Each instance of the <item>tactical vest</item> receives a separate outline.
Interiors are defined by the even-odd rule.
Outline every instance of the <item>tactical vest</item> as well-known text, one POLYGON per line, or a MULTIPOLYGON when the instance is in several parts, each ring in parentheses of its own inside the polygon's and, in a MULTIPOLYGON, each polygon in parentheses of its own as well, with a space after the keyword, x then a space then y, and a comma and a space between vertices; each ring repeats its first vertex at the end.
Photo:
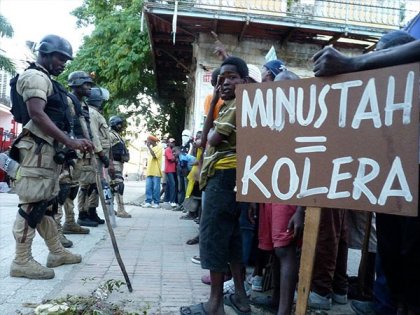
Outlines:
POLYGON ((47 115, 54 123, 59 129, 66 132, 72 132, 73 123, 70 116, 67 99, 67 92, 61 84, 54 80, 51 80, 53 87, 53 94, 47 97, 47 102, 44 111, 47 115))
POLYGON ((91 140, 92 139, 92 135, 90 127, 90 119, 88 110, 83 109, 82 105, 78 98, 73 94, 72 93, 68 93, 68 95, 71 99, 74 105, 75 109, 76 116, 73 117, 73 133, 76 138, 81 139, 85 139, 85 137, 80 121, 80 119, 85 119, 89 135, 89 139, 91 140))
MULTIPOLYGON (((47 102, 45 106, 44 111, 46 114, 54 123, 61 130, 69 132, 71 131, 71 125, 68 109, 68 105, 66 96, 67 92, 61 84, 51 79, 50 75, 46 70, 34 63, 30 63, 29 67, 24 70, 33 69, 42 72, 48 77, 53 87, 53 94, 47 97, 47 102)), ((11 112, 16 121, 25 125, 30 119, 26 103, 24 101, 22 96, 17 91, 17 83, 20 75, 17 75, 9 81, 11 87, 10 94, 12 103, 11 112)))
POLYGON ((113 146, 112 149, 112 153, 114 160, 122 162, 122 157, 125 152, 125 148, 123 143, 121 142, 119 142, 113 146))
POLYGON ((75 119, 74 117, 74 125, 73 130, 74 136, 78 139, 85 139, 82 127, 78 118, 77 116, 75 119))
POLYGON ((127 158, 129 154, 124 142, 120 136, 118 135, 117 135, 119 142, 113 146, 112 147, 112 151, 113 159, 116 161, 120 162, 124 162, 128 161, 124 158, 127 158))

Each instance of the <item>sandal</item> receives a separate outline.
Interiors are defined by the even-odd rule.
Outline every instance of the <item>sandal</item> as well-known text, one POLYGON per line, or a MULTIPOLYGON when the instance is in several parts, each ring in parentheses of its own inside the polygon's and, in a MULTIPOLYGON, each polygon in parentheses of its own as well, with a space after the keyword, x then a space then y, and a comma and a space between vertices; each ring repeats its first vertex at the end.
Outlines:
POLYGON ((180 308, 180 314, 183 315, 206 315, 208 314, 204 307, 204 305, 203 303, 199 303, 199 304, 188 306, 184 306, 180 308))
POLYGON ((233 308, 236 314, 241 315, 249 315, 251 314, 251 310, 249 307, 249 310, 245 311, 239 309, 238 305, 236 305, 233 296, 236 294, 227 294, 225 295, 224 296, 224 304, 233 308))

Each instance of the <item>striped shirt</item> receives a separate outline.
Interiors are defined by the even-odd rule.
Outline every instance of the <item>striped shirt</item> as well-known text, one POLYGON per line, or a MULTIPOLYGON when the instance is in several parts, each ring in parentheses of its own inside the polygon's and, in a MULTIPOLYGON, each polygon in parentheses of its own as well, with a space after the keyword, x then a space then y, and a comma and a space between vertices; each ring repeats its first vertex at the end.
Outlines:
POLYGON ((216 146, 208 146, 204 154, 203 164, 200 179, 200 189, 204 189, 207 183, 209 177, 213 176, 216 169, 225 169, 236 168, 236 99, 227 101, 221 106, 218 118, 214 122, 214 131, 226 137, 225 139, 216 146))

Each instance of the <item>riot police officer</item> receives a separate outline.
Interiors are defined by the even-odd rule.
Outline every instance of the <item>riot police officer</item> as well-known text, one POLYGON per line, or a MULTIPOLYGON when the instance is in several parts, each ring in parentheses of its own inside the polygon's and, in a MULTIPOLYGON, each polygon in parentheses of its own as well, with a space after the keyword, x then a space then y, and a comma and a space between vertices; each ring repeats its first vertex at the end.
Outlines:
MULTIPOLYGON (((102 167, 109 168, 109 172, 112 173, 114 168, 112 163, 110 163, 110 137, 107 123, 104 117, 100 113, 100 111, 104 102, 109 99, 109 94, 108 90, 97 87, 91 89, 90 95, 86 100, 88 107, 90 119, 90 128, 93 134, 97 134, 92 140, 95 148, 95 152, 98 156, 100 161, 99 166, 99 171, 102 176, 102 167)), ((80 181, 80 187, 81 187, 78 198, 79 210, 79 218, 77 222, 81 225, 86 225, 86 220, 82 219, 87 216, 90 221, 94 221, 99 224, 104 224, 105 221, 98 216, 96 208, 99 206, 99 200, 98 189, 96 183, 93 179, 95 176, 95 170, 91 169, 90 174, 85 175, 91 178, 90 182, 84 182, 80 181), (87 194, 88 198, 88 202, 86 203, 83 198, 84 194, 87 194)))
POLYGON ((64 69, 66 62, 72 58, 72 48, 69 42, 65 39, 56 35, 47 35, 40 42, 37 48, 38 52, 35 66, 23 72, 17 82, 17 91, 26 103, 30 120, 24 127, 21 134, 13 145, 11 157, 20 162, 20 170, 15 182, 16 192, 19 197, 19 208, 13 228, 13 233, 16 243, 16 253, 10 269, 10 276, 15 277, 24 277, 34 279, 49 279, 54 277, 54 270, 50 268, 65 264, 72 264, 81 262, 81 256, 67 251, 60 242, 56 223, 52 216, 56 204, 55 200, 59 190, 59 183, 58 179, 61 169, 60 158, 65 150, 79 150, 83 152, 93 150, 93 144, 88 139, 74 139, 69 136, 71 129, 68 113, 67 92, 59 83, 50 77, 59 75, 64 69), (34 260, 31 253, 32 242, 35 236, 36 229, 44 240, 49 250, 46 268, 34 260))
MULTIPOLYGON (((87 234, 90 232, 88 228, 84 228, 75 222, 74 211, 74 201, 79 190, 79 179, 85 175, 84 168, 92 169, 89 152, 83 154, 79 154, 79 158, 63 165, 63 170, 60 176, 60 191, 58 197, 59 206, 57 215, 55 217, 58 224, 60 235, 60 240, 64 247, 72 246, 72 242, 65 237, 64 234, 87 234), (61 227, 61 220, 63 213, 63 207, 65 215, 65 223, 61 227)), ((94 83, 91 77, 85 71, 74 71, 68 75, 68 85, 72 91, 68 96, 68 102, 73 112, 80 111, 83 113, 83 118, 89 125, 89 116, 88 111, 82 109, 87 106, 83 99, 89 96, 94 83)), ((79 119, 81 117, 73 117, 73 122, 74 126, 73 131, 75 137, 81 139, 85 138, 79 119)), ((96 222, 92 221, 93 226, 97 226, 96 222)))
POLYGON ((114 176, 111 179, 110 185, 117 200, 118 209, 116 215, 122 218, 131 218, 131 215, 125 211, 123 198, 124 188, 123 166, 125 162, 128 162, 130 158, 129 153, 124 141, 121 136, 121 132, 123 131, 123 124, 124 122, 122 118, 118 116, 112 116, 109 120, 112 153, 115 172, 114 176))

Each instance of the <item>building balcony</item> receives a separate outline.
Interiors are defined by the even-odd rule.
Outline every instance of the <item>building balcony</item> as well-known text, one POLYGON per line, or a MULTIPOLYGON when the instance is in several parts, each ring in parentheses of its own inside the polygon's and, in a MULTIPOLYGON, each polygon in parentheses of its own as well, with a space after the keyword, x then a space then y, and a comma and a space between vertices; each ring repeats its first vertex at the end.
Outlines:
MULTIPOLYGON (((371 34, 375 36, 387 30, 398 29, 406 22, 417 14, 416 10, 406 4, 411 1, 396 0, 272 0, 184 0, 178 1, 177 11, 185 15, 186 12, 195 17, 211 15, 216 18, 240 19, 245 17, 249 21, 257 22, 261 20, 271 24, 277 23, 306 26, 310 28, 315 28, 327 25, 330 29, 334 28, 346 31, 357 29, 366 35, 371 34)), ((150 7, 175 10, 175 1, 149 1, 146 5, 150 7)))
POLYGON ((420 4, 418 0, 179 0, 155 1, 144 1, 143 13, 147 24, 151 42, 159 97, 163 99, 172 100, 176 98, 185 103, 185 84, 174 85, 173 82, 187 82, 189 76, 196 66, 194 59, 193 44, 199 42, 200 36, 210 36, 211 32, 221 35, 227 35, 235 39, 225 44, 235 47, 244 41, 267 41, 278 47, 286 48, 289 43, 293 45, 309 45, 320 48, 332 44, 338 49, 354 49, 354 53, 372 50, 376 42, 385 33, 398 29, 420 11, 420 4))
POLYGON ((298 1, 276 0, 261 0, 257 1, 241 0, 197 0, 184 2, 194 3, 194 7, 212 10, 234 12, 238 12, 255 15, 269 16, 288 17, 298 19, 310 19, 324 21, 328 21, 340 24, 349 24, 374 25, 380 27, 399 27, 405 15, 406 7, 401 5, 402 1, 398 0, 336 0, 332 1, 326 0, 306 0, 298 1))

